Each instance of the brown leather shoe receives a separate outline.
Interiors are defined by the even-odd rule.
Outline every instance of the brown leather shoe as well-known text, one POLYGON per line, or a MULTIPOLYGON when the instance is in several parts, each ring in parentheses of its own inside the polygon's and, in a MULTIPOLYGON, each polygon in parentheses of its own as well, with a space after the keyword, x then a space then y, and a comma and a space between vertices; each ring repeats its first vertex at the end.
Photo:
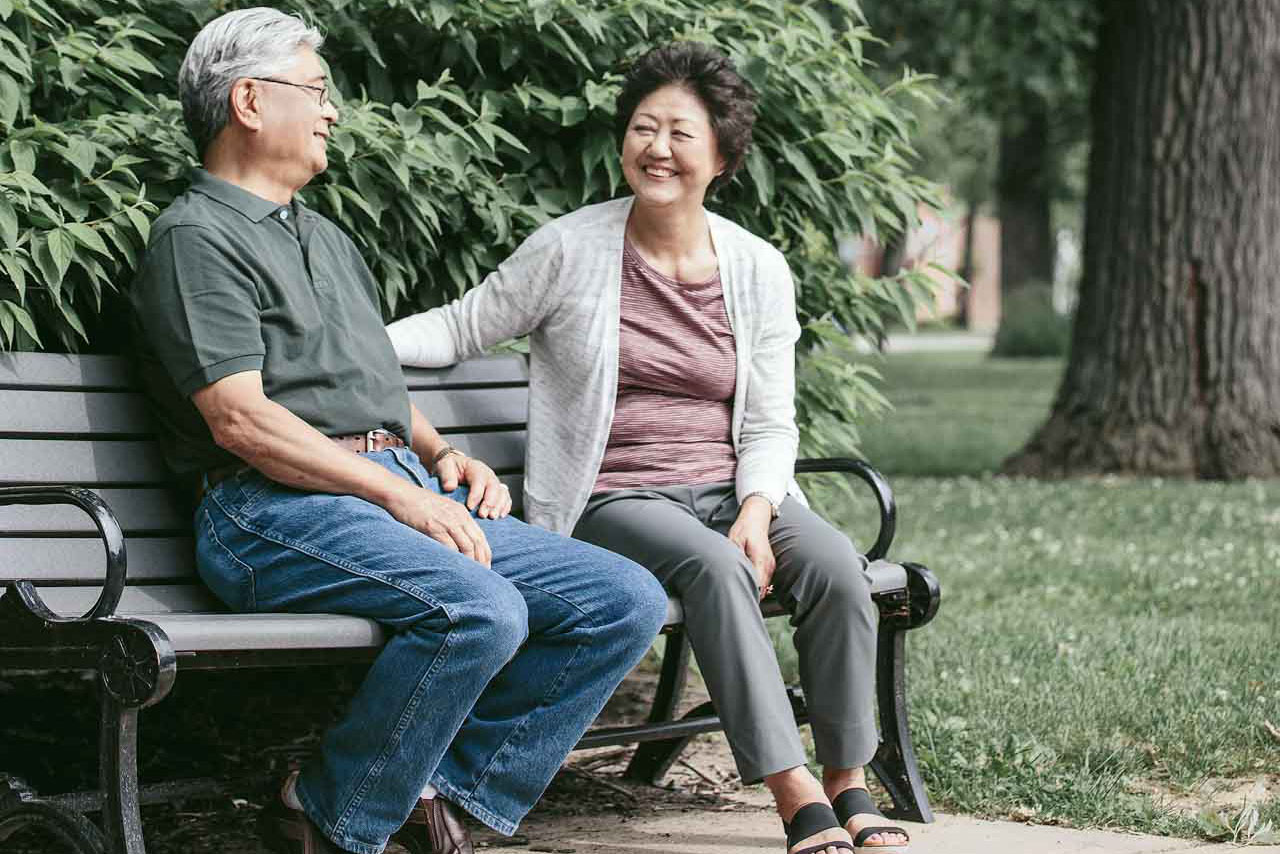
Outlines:
POLYGON ((435 797, 420 799, 402 828, 391 839, 404 847, 412 854, 475 854, 470 834, 455 806, 439 795, 435 797))
POLYGON ((272 804, 265 808, 259 817, 258 830, 263 840, 272 850, 285 854, 345 854, 343 850, 327 839, 302 811, 291 809, 275 797, 272 804))

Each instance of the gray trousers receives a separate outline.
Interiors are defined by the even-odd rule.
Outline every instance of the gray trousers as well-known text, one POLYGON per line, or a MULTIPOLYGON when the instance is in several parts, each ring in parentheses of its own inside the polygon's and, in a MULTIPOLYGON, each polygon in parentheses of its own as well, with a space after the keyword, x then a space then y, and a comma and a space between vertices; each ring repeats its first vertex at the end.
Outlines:
MULTIPOLYGON (((574 536, 625 556, 650 569, 670 593, 682 600, 688 637, 745 784, 806 763, 806 755, 790 708, 776 655, 759 609, 755 572, 745 553, 726 536, 740 509, 732 482, 707 485, 611 490, 593 495, 574 531, 574 536)), ((828 767, 861 767, 871 760, 878 743, 874 709, 875 655, 878 615, 864 570, 867 564, 848 538, 795 499, 787 497, 768 532, 778 566, 772 579, 776 596, 790 614, 818 761, 828 767)))

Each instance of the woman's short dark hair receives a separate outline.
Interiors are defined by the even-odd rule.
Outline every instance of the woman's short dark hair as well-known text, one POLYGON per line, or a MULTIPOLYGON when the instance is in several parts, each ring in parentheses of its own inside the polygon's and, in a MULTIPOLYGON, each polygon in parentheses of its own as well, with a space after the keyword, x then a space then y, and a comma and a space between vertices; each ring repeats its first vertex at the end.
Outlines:
POLYGON ((616 119, 619 139, 624 137, 634 112, 641 101, 653 92, 668 85, 681 85, 697 96, 709 113, 719 152, 725 163, 725 170, 709 184, 709 193, 727 183, 742 164, 750 147, 756 114, 756 94, 728 57, 714 48, 698 42, 674 42, 650 50, 634 62, 628 70, 617 103, 616 119))

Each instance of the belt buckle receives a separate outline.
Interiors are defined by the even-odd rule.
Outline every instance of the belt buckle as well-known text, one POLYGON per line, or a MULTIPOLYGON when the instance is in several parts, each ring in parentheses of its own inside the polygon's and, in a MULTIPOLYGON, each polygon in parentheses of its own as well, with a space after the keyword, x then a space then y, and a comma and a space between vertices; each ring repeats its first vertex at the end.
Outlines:
POLYGON ((367 452, 373 452, 376 450, 375 445, 375 437, 379 430, 376 429, 368 431, 364 434, 365 446, 364 450, 367 452))

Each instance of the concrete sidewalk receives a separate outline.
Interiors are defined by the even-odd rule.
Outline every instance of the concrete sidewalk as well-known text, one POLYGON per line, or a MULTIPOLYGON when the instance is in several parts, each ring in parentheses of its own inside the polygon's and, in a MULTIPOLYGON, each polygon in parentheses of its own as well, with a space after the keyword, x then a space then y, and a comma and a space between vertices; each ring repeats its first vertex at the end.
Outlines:
MULTIPOLYGON (((783 834, 766 796, 744 791, 719 810, 668 808, 627 818, 617 815, 533 817, 521 828, 520 835, 509 840, 489 833, 477 834, 477 845, 489 854, 523 854, 527 852, 554 852, 558 854, 734 854, 784 854, 783 834)), ((911 854, 1143 854, 1169 854, 1194 851, 1203 854, 1280 854, 1280 846, 1241 847, 1225 844, 1208 844, 1160 837, 981 820, 960 816, 940 816, 933 825, 904 824, 912 837, 911 854)))
MULTIPOLYGON (((990 352, 995 336, 990 333, 957 332, 894 333, 888 336, 884 346, 884 353, 903 353, 926 352, 940 353, 951 352, 990 352)), ((864 338, 857 338, 855 344, 860 352, 871 353, 876 349, 872 342, 864 338)))

